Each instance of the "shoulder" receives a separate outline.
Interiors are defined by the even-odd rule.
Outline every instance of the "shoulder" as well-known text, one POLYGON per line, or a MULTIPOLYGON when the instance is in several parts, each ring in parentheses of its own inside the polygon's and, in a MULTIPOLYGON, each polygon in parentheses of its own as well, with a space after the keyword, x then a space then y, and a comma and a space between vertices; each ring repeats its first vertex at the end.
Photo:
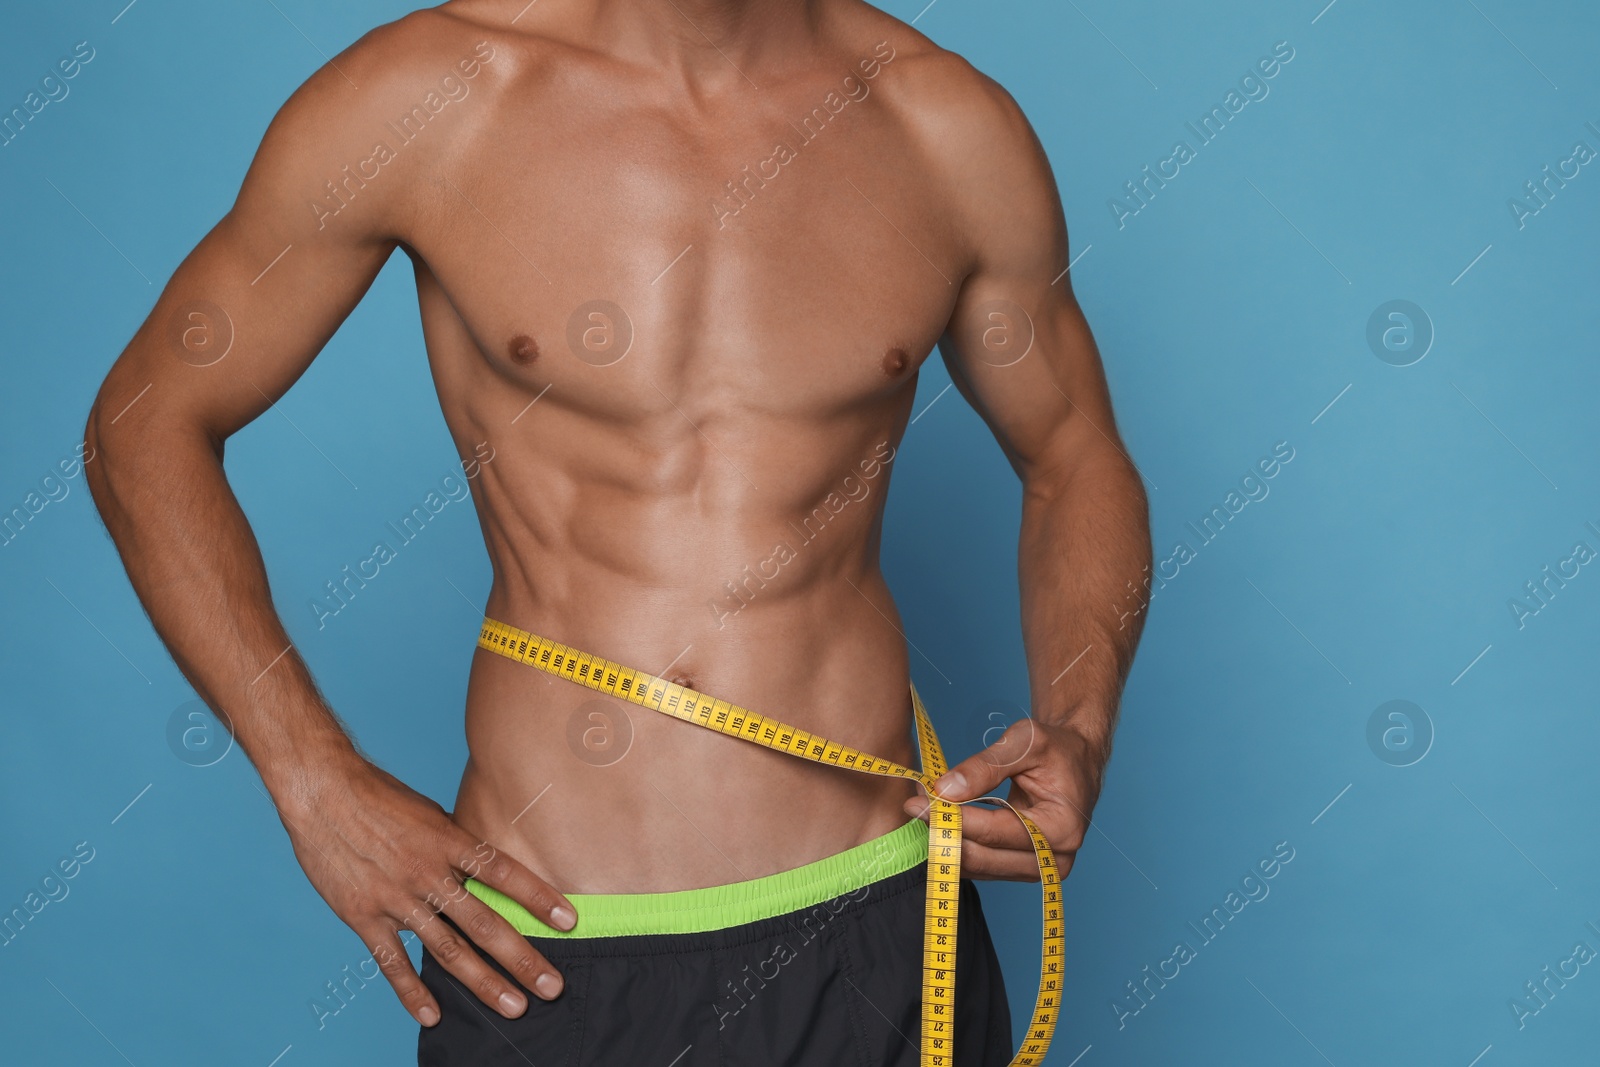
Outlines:
POLYGON ((463 17, 447 6, 419 10, 372 29, 309 75, 285 100, 269 123, 243 182, 233 213, 276 211, 292 205, 298 215, 307 207, 319 231, 357 195, 366 206, 355 214, 363 221, 342 228, 352 236, 377 240, 404 237, 416 208, 414 189, 427 167, 459 137, 469 135, 487 109, 459 104, 468 97, 505 84, 497 69, 511 66, 509 35, 480 20, 463 17), (374 181, 378 174, 407 176, 374 181))
POLYGON ((997 81, 981 71, 960 54, 938 46, 907 26, 898 43, 892 78, 884 84, 902 120, 921 137, 955 159, 993 152, 1027 152, 1035 142, 1029 123, 1011 94, 997 81))
POLYGON ((421 9, 371 29, 308 77, 284 108, 311 118, 322 112, 344 116, 348 120, 385 110, 433 89, 447 88, 446 79, 456 82, 474 78, 503 54, 507 35, 481 19, 465 18, 449 6, 421 9))
POLYGON ((957 53, 941 48, 906 26, 895 43, 899 53, 881 82, 884 98, 916 147, 920 162, 972 254, 975 263, 992 257, 996 242, 1006 242, 1014 251, 1051 261, 1065 246, 1064 222, 1056 183, 1046 151, 1016 99, 998 82, 957 53))

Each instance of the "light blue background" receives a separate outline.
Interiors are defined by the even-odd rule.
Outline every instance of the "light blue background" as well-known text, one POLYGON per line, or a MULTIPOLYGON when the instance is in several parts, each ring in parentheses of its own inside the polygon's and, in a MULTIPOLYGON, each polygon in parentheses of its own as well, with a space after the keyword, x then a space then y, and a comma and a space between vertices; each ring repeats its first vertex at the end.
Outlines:
MULTIPOLYGON (((1295 458, 1154 600, 1095 828, 1068 883, 1067 1001, 1051 1064, 1499 1065, 1592 1062, 1600 1027, 1600 966, 1586 966, 1520 1029, 1508 1001, 1583 941, 1599 949, 1600 867, 1595 842, 1600 567, 1586 567, 1520 629, 1507 602, 1581 540, 1600 549, 1595 420, 1599 167, 1590 164, 1520 229, 1506 202, 1581 139, 1600 150, 1599 13, 1572 1, 1109 3, 918 1, 889 8, 1007 85, 1034 122, 1057 170, 1073 240, 1074 284, 1104 353, 1126 443, 1147 477, 1159 558, 1262 457, 1287 440, 1295 458), (1119 229, 1106 202, 1134 178, 1283 39, 1296 56, 1157 197, 1119 229), (1112 1005, 1198 921, 1284 840, 1295 859, 1141 1011, 1120 1021, 1112 1005), (1393 298, 1421 305, 1438 336, 1420 363, 1395 368, 1367 347, 1368 316, 1393 298), (1391 767, 1366 742, 1369 716, 1392 698, 1420 704, 1437 735, 1420 763, 1391 767)), ((184 765, 167 747, 168 716, 193 696, 153 635, 79 478, 0 552, 3 595, 0 910, 10 910, 81 840, 96 856, 0 955, 4 1064, 407 1063, 416 1031, 386 989, 371 985, 319 1031, 308 1000, 366 953, 306 884, 255 774, 236 750, 206 769, 184 765)), ((81 39, 98 55, 0 157, 4 398, 0 510, 10 510, 77 444, 93 391, 180 259, 228 206, 266 121, 322 59, 407 8, 400 2, 138 0, 98 0, 9 7, 0 20, 0 109, 8 110, 81 39)), ((464 755, 458 711, 489 568, 471 509, 453 506, 349 609, 318 633, 304 601, 455 463, 425 367, 408 264, 398 256, 301 384, 229 445, 228 472, 262 542, 281 611, 330 698, 380 763, 448 805, 464 755)), ((883 556, 914 642, 913 673, 956 754, 981 746, 993 701, 1026 701, 1014 574, 1019 490, 997 447, 933 361, 897 467, 883 556)), ((1035 979, 1036 887, 984 886, 1021 1031, 1035 979)))

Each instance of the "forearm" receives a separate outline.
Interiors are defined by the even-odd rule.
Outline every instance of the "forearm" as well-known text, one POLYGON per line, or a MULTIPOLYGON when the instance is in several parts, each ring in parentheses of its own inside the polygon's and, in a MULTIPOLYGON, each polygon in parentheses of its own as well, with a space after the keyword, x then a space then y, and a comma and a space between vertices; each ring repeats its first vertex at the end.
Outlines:
POLYGON ((87 468, 89 489, 122 558, 133 588, 182 673, 208 705, 223 712, 280 807, 300 807, 334 767, 360 757, 291 643, 274 608, 260 549, 224 474, 221 443, 202 430, 131 408, 119 419, 116 413, 134 393, 113 374, 90 416, 86 434, 96 458, 87 468))
POLYGON ((1143 591, 1141 581, 1151 560, 1147 502, 1140 479, 1129 458, 1101 439, 1092 450, 1084 449, 1080 460, 1024 474, 1024 498, 1019 557, 1023 637, 1029 671, 1033 714, 1039 721, 1072 726, 1108 756, 1123 684, 1130 669, 1144 619, 1142 598, 1130 601, 1130 590, 1143 591))

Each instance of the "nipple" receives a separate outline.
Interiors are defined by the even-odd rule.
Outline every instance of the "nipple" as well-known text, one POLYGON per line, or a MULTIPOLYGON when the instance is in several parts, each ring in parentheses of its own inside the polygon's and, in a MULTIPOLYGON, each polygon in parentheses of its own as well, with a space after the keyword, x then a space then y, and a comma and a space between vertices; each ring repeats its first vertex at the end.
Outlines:
POLYGON ((909 355, 901 348, 891 348, 884 356, 881 363, 882 369, 886 376, 892 379, 900 375, 905 369, 909 362, 909 355))
POLYGON ((526 335, 520 335, 510 340, 509 347, 510 357, 516 364, 525 366, 533 363, 540 355, 538 344, 534 339, 526 335))

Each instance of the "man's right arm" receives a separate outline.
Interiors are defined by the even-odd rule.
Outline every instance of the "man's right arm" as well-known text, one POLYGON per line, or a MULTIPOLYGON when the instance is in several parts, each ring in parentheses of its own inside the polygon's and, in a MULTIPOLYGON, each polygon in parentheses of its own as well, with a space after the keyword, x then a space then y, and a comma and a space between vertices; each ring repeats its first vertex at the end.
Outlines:
MULTIPOLYGON (((539 996, 560 992, 560 977, 509 925, 461 887, 463 875, 495 885, 556 926, 571 927, 552 910, 572 905, 525 868, 459 829, 439 806, 375 767, 361 755, 322 696, 275 612, 259 547, 224 474, 225 439, 270 408, 296 381, 368 289, 391 253, 407 237, 434 157, 414 147, 383 163, 377 177, 344 186, 345 206, 329 194, 389 136, 384 118, 405 113, 462 57, 441 50, 439 16, 421 12, 370 34, 306 81, 273 119, 232 208, 175 271, 151 313, 110 370, 89 414, 87 482, 137 594, 181 671, 208 705, 221 712, 262 776, 310 880, 330 906, 363 938, 408 1009, 425 1026, 438 1021, 438 1005, 410 967, 398 931, 410 927, 448 970, 505 1016, 521 1015, 526 999, 435 917, 441 911, 539 996)), ((425 150, 435 154, 448 143, 442 130, 425 150)))

